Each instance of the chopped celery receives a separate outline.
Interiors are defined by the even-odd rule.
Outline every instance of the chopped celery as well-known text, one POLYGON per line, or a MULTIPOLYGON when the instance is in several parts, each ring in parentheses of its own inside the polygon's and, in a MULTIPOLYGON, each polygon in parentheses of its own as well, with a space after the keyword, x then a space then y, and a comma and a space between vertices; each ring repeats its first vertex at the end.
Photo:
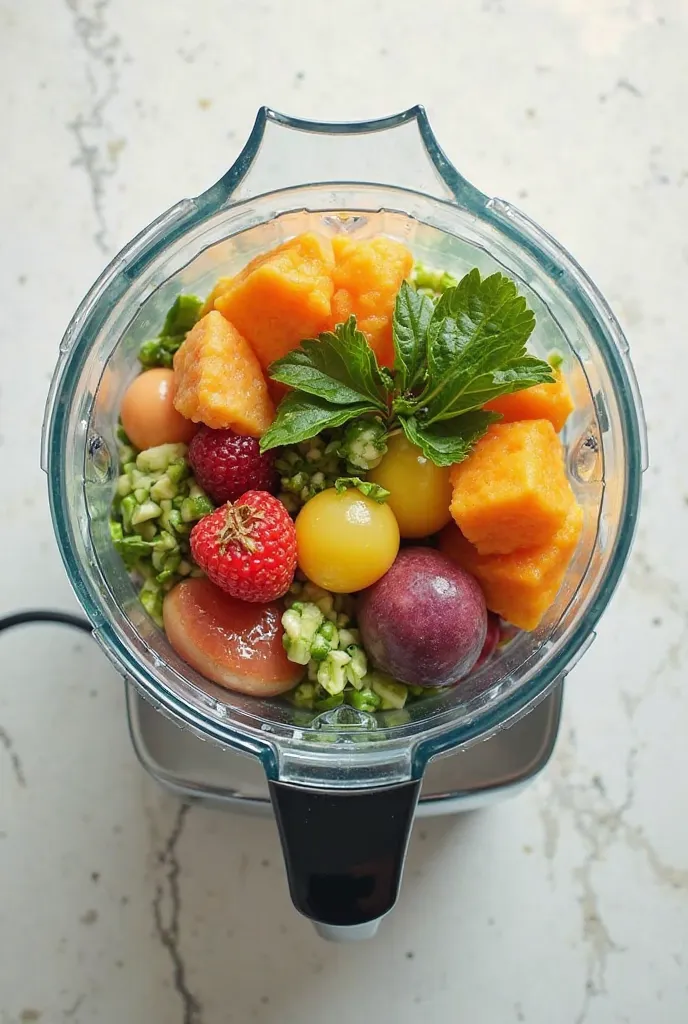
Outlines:
POLYGON ((379 709, 381 702, 381 698, 372 690, 366 687, 360 690, 354 690, 347 693, 347 701, 355 708, 362 711, 373 712, 379 709))
POLYGON ((136 507, 131 518, 132 525, 136 525, 161 516, 162 510, 159 505, 152 501, 145 501, 136 507))
POLYGON ((186 523, 192 522, 200 519, 214 511, 214 507, 209 498, 201 493, 200 495, 190 496, 183 500, 180 511, 182 521, 186 523))
POLYGON ((406 685, 398 682, 382 672, 374 672, 365 677, 364 683, 372 688, 382 700, 381 706, 382 710, 403 708, 406 702, 408 694, 408 689, 406 685))
POLYGON ((136 461, 137 470, 144 473, 164 472, 170 464, 186 456, 187 445, 179 443, 167 443, 139 452, 136 461))

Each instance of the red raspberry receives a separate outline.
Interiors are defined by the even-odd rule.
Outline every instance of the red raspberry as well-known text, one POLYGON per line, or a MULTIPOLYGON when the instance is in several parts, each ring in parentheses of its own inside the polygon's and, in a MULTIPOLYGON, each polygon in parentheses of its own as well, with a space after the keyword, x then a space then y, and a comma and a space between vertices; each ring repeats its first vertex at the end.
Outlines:
POLYGON ((228 503, 202 519, 194 526, 190 536, 190 544, 193 557, 212 582, 235 598, 249 602, 267 603, 285 594, 292 582, 296 566, 296 534, 294 525, 284 505, 276 498, 264 491, 250 490, 240 496, 234 504, 228 503))
POLYGON ((271 450, 261 455, 258 440, 249 436, 240 435, 229 429, 212 429, 202 424, 189 444, 188 459, 198 483, 216 505, 235 500, 247 490, 259 490, 273 493, 277 491, 278 480, 274 465, 274 454, 271 450))

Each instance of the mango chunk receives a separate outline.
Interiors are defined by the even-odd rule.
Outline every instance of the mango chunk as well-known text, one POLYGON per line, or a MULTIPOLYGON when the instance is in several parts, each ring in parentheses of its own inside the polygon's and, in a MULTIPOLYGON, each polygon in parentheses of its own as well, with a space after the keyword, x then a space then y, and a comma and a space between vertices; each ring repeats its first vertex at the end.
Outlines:
POLYGON ((259 362, 250 346, 238 331, 218 311, 212 311, 196 323, 175 355, 173 360, 175 385, 174 407, 185 417, 195 422, 202 422, 213 429, 230 428, 238 433, 258 437, 262 436, 274 419, 274 409, 259 362))
POLYGON ((565 472, 562 445, 550 421, 542 419, 492 425, 467 459, 451 468, 450 475, 453 491, 450 509, 452 516, 466 538, 483 554, 507 554, 518 549, 547 544, 562 525, 575 499, 565 472))
POLYGON ((516 393, 504 395, 487 403, 485 409, 503 414, 502 422, 513 422, 519 420, 547 419, 551 422, 556 432, 561 431, 569 415, 574 410, 574 404, 567 384, 561 372, 555 371, 556 382, 547 384, 539 384, 516 393))
POLYGON ((394 359, 392 336, 392 318, 396 296, 403 280, 410 275, 413 264, 412 254, 403 244, 383 236, 378 236, 369 240, 358 241, 339 235, 332 242, 336 262, 333 273, 334 290, 330 328, 345 320, 352 314, 356 315, 359 329, 365 334, 381 365, 392 366, 394 359))
POLYGON ((215 300, 226 293, 230 288, 233 278, 229 276, 225 276, 217 279, 211 291, 208 295, 201 309, 200 317, 202 317, 215 308, 215 300))
POLYGON ((504 554, 481 555, 466 539, 454 524, 447 525, 440 535, 440 550, 477 579, 483 591, 488 608, 519 628, 526 630, 535 629, 556 598, 579 540, 583 523, 583 509, 574 501, 562 525, 548 544, 504 554))
POLYGON ((305 233, 254 259, 221 289, 214 299, 215 309, 231 322, 252 347, 264 369, 296 347, 305 339, 314 337, 327 328, 331 312, 333 256, 332 246, 326 237, 313 233, 305 233))

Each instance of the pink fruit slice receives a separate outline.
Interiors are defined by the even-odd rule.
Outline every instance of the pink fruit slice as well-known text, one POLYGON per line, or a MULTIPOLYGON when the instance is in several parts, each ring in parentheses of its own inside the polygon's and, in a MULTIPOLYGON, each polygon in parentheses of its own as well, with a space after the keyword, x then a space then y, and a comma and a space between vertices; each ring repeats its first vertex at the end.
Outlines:
POLYGON ((230 690, 258 697, 274 697, 291 689, 300 679, 304 668, 289 661, 282 646, 281 605, 276 602, 264 605, 246 603, 230 597, 205 578, 182 580, 165 598, 163 609, 164 626, 170 643, 179 656, 208 679, 230 690))

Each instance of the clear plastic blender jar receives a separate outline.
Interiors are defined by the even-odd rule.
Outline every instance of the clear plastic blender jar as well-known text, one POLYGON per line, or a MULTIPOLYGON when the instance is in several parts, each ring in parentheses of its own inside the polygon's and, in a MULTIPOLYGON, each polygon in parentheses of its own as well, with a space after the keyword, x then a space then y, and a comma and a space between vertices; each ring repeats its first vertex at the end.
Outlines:
POLYGON ((395 901, 420 782, 429 759, 488 737, 533 708, 581 657, 621 575, 632 542, 647 454, 642 408, 625 338, 607 304, 579 266, 549 235, 506 202, 486 197, 458 173, 439 147, 421 107, 378 121, 340 125, 300 121, 262 108, 246 146, 231 169, 199 198, 182 200, 138 235, 109 265, 79 307, 63 339, 47 407, 42 454, 57 540, 70 580, 105 654, 154 706, 201 737, 259 758, 268 778, 295 905, 324 931, 350 928, 349 934, 370 934, 395 901), (206 294, 218 276, 232 274, 255 255, 306 229, 361 238, 383 233, 406 243, 419 260, 459 276, 475 265, 485 274, 499 269, 514 279, 537 317, 531 344, 539 356, 558 351, 576 405, 563 434, 570 479, 586 517, 581 541, 556 602, 536 632, 520 634, 483 667, 458 686, 399 712, 373 715, 344 706, 318 714, 229 692, 210 683, 179 659, 142 607, 109 537, 108 514, 118 470, 115 433, 121 396, 136 372, 139 345, 157 331, 168 307, 180 291, 206 294))

